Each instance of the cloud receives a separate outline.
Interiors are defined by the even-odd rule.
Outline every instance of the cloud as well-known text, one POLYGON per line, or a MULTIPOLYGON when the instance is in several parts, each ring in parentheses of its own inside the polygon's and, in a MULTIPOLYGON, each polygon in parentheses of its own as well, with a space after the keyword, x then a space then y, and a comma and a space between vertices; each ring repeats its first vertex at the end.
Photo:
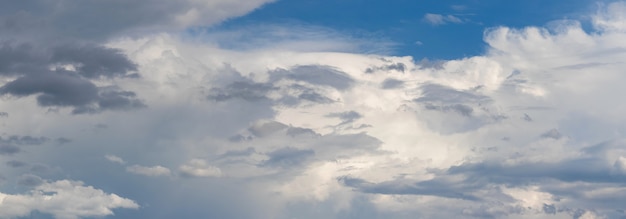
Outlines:
POLYGON ((126 163, 123 159, 117 156, 113 155, 105 155, 105 157, 108 161, 119 164, 123 164, 122 165, 126 163))
POLYGON ((38 176, 30 174, 26 174, 19 177, 17 183, 18 185, 32 187, 38 186, 44 183, 43 179, 38 176))
MULTIPOLYGON (((618 97, 624 90, 623 33, 620 26, 619 4, 608 4, 594 16, 604 21, 595 23, 588 32, 576 21, 555 21, 547 27, 497 27, 485 30, 486 53, 457 60, 417 61, 412 58, 368 54, 355 48, 360 44, 326 33, 309 38, 291 38, 299 29, 280 28, 284 37, 263 37, 238 47, 239 40, 229 30, 222 34, 209 31, 195 36, 166 33, 144 35, 139 32, 179 28, 203 21, 192 18, 179 24, 175 18, 186 10, 188 1, 154 21, 140 19, 125 25, 114 19, 100 30, 106 44, 87 30, 68 28, 78 40, 77 45, 60 42, 46 44, 57 31, 44 34, 47 40, 20 39, 0 46, 0 67, 3 95, 2 108, 12 116, 2 118, 2 126, 10 127, 0 141, 0 155, 9 161, 0 166, 3 187, 0 217, 25 217, 40 211, 58 218, 97 217, 111 215, 116 208, 138 209, 118 212, 120 218, 198 217, 217 218, 453 218, 520 218, 623 217, 622 205, 625 195, 624 104, 618 97), (73 181, 47 181, 42 178, 59 179, 69 174, 108 192, 73 181), (48 147, 59 136, 68 136, 72 141, 48 147), (107 128, 94 131, 94 124, 106 124, 107 128), (9 195, 20 188, 28 193, 9 195), (154 177, 127 177, 129 173, 154 177), (135 165, 158 162, 155 166, 135 165), (131 197, 137 202, 113 194, 131 197), (147 203, 140 210, 137 203, 147 203)), ((40 18, 52 15, 30 13, 44 3, 20 0, 21 7, 32 8, 24 14, 8 13, 2 28, 14 28, 10 34, 25 34, 24 25, 36 25, 40 18)), ((101 10, 135 5, 127 10, 160 11, 161 3, 147 10, 145 3, 112 3, 101 10)), ((67 12, 91 7, 73 2, 67 12)), ((447 15, 438 15, 443 23, 455 23, 447 15)))
POLYGON ((21 151, 20 147, 19 147, 12 145, 6 144, 2 144, 4 145, 0 145, 0 155, 12 155, 17 153, 21 151))
POLYGON ((131 72, 136 70, 136 66, 117 50, 90 44, 80 46, 74 45, 62 45, 49 48, 39 48, 28 43, 15 45, 4 43, 0 52, 0 57, 8 57, 1 60, 6 64, 0 64, 0 74, 12 76, 17 75, 18 77, 0 87, 0 94, 18 97, 26 97, 32 95, 37 95, 37 103, 43 107, 59 106, 64 107, 74 107, 74 114, 99 112, 105 110, 122 110, 146 107, 143 103, 135 97, 135 93, 130 91, 122 91, 114 86, 100 87, 96 86, 92 80, 102 77, 110 78, 119 77, 132 77, 131 72))
POLYGON ((434 26, 444 25, 450 23, 455 23, 457 24, 467 22, 462 19, 453 15, 445 15, 428 13, 424 15, 423 20, 428 23, 434 26))
POLYGON ((626 12, 626 3, 621 1, 617 1, 607 4, 609 5, 601 5, 598 10, 598 11, 592 18, 592 22, 595 28, 601 31, 610 32, 622 32, 626 31, 626 18, 623 13, 626 12))
POLYGON ((18 217, 26 217, 32 212, 36 211, 52 215, 56 218, 63 219, 73 219, 83 217, 99 217, 113 215, 113 209, 120 208, 127 208, 136 209, 140 206, 133 201, 119 196, 115 194, 109 194, 105 193, 101 190, 88 186, 84 186, 83 182, 64 180, 52 182, 41 182, 32 190, 25 194, 19 194, 15 195, 0 193, 0 216, 9 218, 18 217))
POLYGON ((43 33, 47 37, 54 37, 63 36, 77 38, 104 39, 124 33, 141 33, 168 30, 179 30, 192 26, 211 26, 233 17, 240 16, 270 1, 265 0, 243 1, 227 1, 221 0, 208 2, 204 1, 186 0, 175 4, 167 1, 157 0, 152 0, 140 2, 131 2, 119 1, 88 4, 76 0, 67 1, 55 0, 46 2, 32 2, 11 4, 3 8, 3 15, 0 19, 0 30, 11 35, 34 37, 42 37, 35 35, 43 33), (78 15, 82 16, 80 20, 75 19, 78 15), (102 17, 109 17, 112 19, 102 19, 102 17), (111 17, 112 13, 117 16, 111 17))
POLYGON ((222 173, 220 169, 216 167, 208 165, 208 164, 205 160, 199 159, 192 159, 186 164, 179 166, 179 170, 183 176, 190 177, 219 177, 223 174, 222 173))
POLYGON ((148 166, 133 165, 126 168, 126 171, 132 173, 140 175, 151 176, 167 176, 171 175, 171 171, 167 168, 159 165, 155 166, 148 167, 148 166))
POLYGON ((21 161, 13 160, 9 160, 11 161, 7 161, 6 164, 8 166, 15 168, 23 167, 27 165, 27 163, 21 161))
POLYGON ((285 168, 289 168, 303 164, 304 162, 315 154, 315 152, 311 150, 301 150, 293 148, 287 147, 270 152, 266 155, 270 158, 269 159, 261 163, 261 166, 276 167, 285 168))

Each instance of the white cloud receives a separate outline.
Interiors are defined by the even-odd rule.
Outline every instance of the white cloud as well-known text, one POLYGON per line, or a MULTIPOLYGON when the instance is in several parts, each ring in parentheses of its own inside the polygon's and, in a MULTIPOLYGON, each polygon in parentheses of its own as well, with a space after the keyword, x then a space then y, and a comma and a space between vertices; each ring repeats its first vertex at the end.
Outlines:
POLYGON ((199 177, 220 177, 222 174, 220 169, 214 166, 212 166, 208 165, 206 161, 201 159, 192 159, 186 164, 182 165, 179 167, 179 171, 184 175, 182 176, 199 177))
POLYGON ((109 161, 115 163, 121 164, 125 164, 126 162, 121 158, 117 156, 113 155, 105 155, 105 158, 109 161))
POLYGON ((85 217, 99 217, 113 215, 113 209, 120 208, 125 208, 136 209, 140 206, 132 200, 121 197, 115 194, 108 194, 101 190, 89 186, 85 186, 82 182, 65 180, 51 182, 46 182, 25 194, 19 194, 15 195, 0 193, 0 217, 4 218, 25 217, 34 211, 38 211, 42 213, 50 214, 59 219, 73 219, 85 217))
MULTIPOLYGON (((138 66, 142 77, 133 79, 100 80, 98 86, 115 85, 134 90, 149 106, 141 111, 113 112, 81 117, 69 116, 63 107, 56 113, 49 113, 37 106, 33 97, 7 100, 0 104, 11 116, 3 119, 15 132, 30 133, 34 130, 54 136, 69 136, 76 140, 61 147, 25 148, 24 160, 50 163, 93 181, 122 183, 140 194, 138 200, 149 202, 153 208, 141 209, 142 213, 159 215, 157 208, 176 213, 192 210, 195 215, 220 218, 247 213, 264 218, 288 218, 292 216, 327 218, 365 212, 365 216, 397 218, 404 216, 432 218, 472 217, 511 218, 535 218, 615 214, 624 200, 623 177, 626 164, 623 138, 626 106, 618 97, 624 92, 624 33, 617 31, 622 15, 601 10, 598 15, 606 24, 597 24, 595 33, 586 33, 578 22, 558 21, 549 29, 541 27, 513 28, 500 27, 488 30, 484 38, 490 47, 485 55, 456 60, 417 63, 412 58, 359 54, 358 43, 320 31, 316 37, 291 39, 295 34, 288 28, 275 28, 277 32, 243 47, 225 46, 230 36, 251 35, 231 32, 192 39, 165 34, 113 40, 109 46, 123 49, 138 66), (175 167, 182 176, 215 177, 206 181, 110 178, 83 169, 97 162, 79 154, 68 160, 67 153, 123 154, 129 163, 149 163, 157 161, 163 166, 128 166, 127 172, 150 176, 172 176, 172 171, 164 166, 175 167), (104 131, 85 134, 78 131, 97 123, 110 127, 104 131), (146 182, 162 190, 156 194, 145 189, 146 182), (181 197, 175 201, 163 197, 181 197), (197 203, 210 203, 197 208, 197 203)), ((434 25, 463 20, 432 14, 434 25)), ((22 175, 17 171, 3 166, 2 173, 9 177, 22 175)), ((125 164, 123 159, 110 155, 104 157, 111 162, 125 164)))
POLYGON ((596 28, 601 31, 612 32, 626 32, 626 3, 622 1, 617 1, 611 3, 607 5, 601 5, 599 10, 592 18, 592 22, 595 27, 596 28))
POLYGON ((462 19, 453 15, 448 15, 436 14, 428 13, 424 15, 423 20, 428 23, 434 26, 445 25, 443 24, 454 23, 460 24, 458 23, 462 23, 466 22, 462 19))
POLYGON ((137 165, 133 165, 128 167, 127 166, 126 170, 131 173, 148 176, 169 176, 172 172, 167 168, 159 165, 150 167, 137 165))

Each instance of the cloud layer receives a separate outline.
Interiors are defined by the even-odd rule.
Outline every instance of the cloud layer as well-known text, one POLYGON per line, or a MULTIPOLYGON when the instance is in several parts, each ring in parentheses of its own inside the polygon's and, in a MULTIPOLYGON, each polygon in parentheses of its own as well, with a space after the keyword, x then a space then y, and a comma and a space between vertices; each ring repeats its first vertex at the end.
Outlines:
MULTIPOLYGON (((416 62, 413 58, 289 48, 295 41, 271 36, 243 49, 213 42, 174 33, 153 33, 201 24, 208 25, 248 12, 264 2, 250 2, 236 10, 231 2, 186 1, 173 7, 162 17, 133 17, 135 23, 112 21, 106 33, 94 33, 69 25, 80 43, 40 45, 34 41, 6 41, 0 48, 2 126, 12 128, 0 134, 0 192, 0 217, 27 217, 37 211, 58 218, 81 218, 113 215, 115 209, 134 209, 114 214, 119 218, 171 218, 178 217, 243 218, 624 218, 626 166, 624 103, 619 99, 626 78, 624 17, 626 3, 620 2, 605 5, 592 16, 592 30, 585 30, 578 20, 553 21, 548 27, 489 28, 483 37, 489 46, 485 55, 438 62, 416 62), (199 13, 211 16, 193 17, 199 13)), ((73 13, 86 14, 95 7, 64 1, 45 3, 25 1, 14 6, 29 9, 3 17, 3 28, 22 28, 9 22, 12 16, 37 17, 19 21, 35 23, 44 18, 55 24, 73 13), (36 10, 53 5, 62 8, 63 13, 34 15, 36 10)), ((156 13, 164 10, 159 4, 114 2, 102 6, 104 14, 125 7, 156 13)), ((324 45, 337 45, 342 48, 358 48, 361 43, 322 35, 324 45)), ((316 47, 318 42, 303 40, 299 46, 316 47)), ((51 40, 58 28, 44 36, 51 40)), ((455 22, 442 16, 440 22, 455 22)))

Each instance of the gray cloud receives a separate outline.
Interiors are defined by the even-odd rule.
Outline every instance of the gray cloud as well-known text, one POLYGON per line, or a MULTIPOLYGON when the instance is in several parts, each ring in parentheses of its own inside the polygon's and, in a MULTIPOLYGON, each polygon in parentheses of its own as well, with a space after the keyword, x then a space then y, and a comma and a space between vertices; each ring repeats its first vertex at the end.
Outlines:
POLYGON ((304 65, 302 66, 296 66, 291 68, 287 70, 283 69, 278 69, 271 72, 271 76, 273 80, 277 80, 284 77, 294 80, 302 81, 310 83, 316 85, 329 86, 339 90, 345 90, 349 88, 353 85, 354 81, 349 75, 344 72, 342 72, 333 67, 329 66, 313 65, 304 65))
POLYGON ((437 84, 425 84, 420 87, 420 89, 422 92, 422 96, 414 100, 417 102, 424 102, 447 103, 479 103, 488 102, 492 99, 483 95, 477 94, 471 91, 462 91, 456 90, 452 88, 437 84))
POLYGON ((261 122, 254 125, 248 129, 250 132, 256 136, 261 137, 267 136, 279 131, 287 129, 288 127, 287 125, 277 122, 273 121, 270 121, 266 122, 261 122))
POLYGON ((404 73, 407 69, 406 65, 402 63, 392 63, 394 64, 385 65, 377 67, 371 67, 366 69, 365 72, 369 74, 374 73, 378 71, 389 71, 393 70, 404 73))
POLYGON ((13 145, 7 144, 1 144, 0 147, 0 155, 12 155, 17 153, 21 151, 22 150, 18 147, 13 145))
POLYGON ((355 111, 346 111, 348 112, 332 113, 325 116, 327 117, 334 118, 338 118, 342 120, 343 121, 339 124, 341 125, 351 123, 358 119, 362 117, 362 115, 355 111))
POLYGON ((404 85, 404 81, 393 79, 391 78, 387 78, 389 79, 385 79, 381 84, 381 88, 384 89, 393 89, 400 88, 404 85))
POLYGON ((61 45, 53 48, 50 60, 52 63, 65 64, 79 64, 76 71, 83 76, 88 78, 109 77, 136 77, 136 74, 129 75, 128 73, 137 70, 137 66, 118 50, 99 46, 87 45, 61 45))
POLYGON ((4 138, 0 137, 0 142, 6 143, 8 144, 29 145, 40 145, 49 141, 49 139, 45 137, 22 136, 21 136, 13 135, 6 138, 4 138))
POLYGON ((117 50, 102 47, 88 44, 78 46, 72 45, 54 46, 50 48, 37 48, 30 44, 11 45, 5 42, 0 49, 0 73, 21 76, 16 79, 3 85, 0 89, 0 94, 21 97, 37 95, 37 101, 40 106, 47 107, 51 106, 74 107, 74 113, 97 112, 104 110, 115 110, 145 107, 141 101, 135 98, 135 93, 128 91, 121 91, 98 87, 88 79, 103 77, 131 77, 135 75, 130 73, 136 70, 136 66, 117 50), (67 65, 78 66, 73 69, 47 69, 55 65, 67 65))
POLYGON ((373 183, 357 178, 356 178, 346 176, 338 178, 339 182, 346 186, 354 188, 365 193, 400 195, 425 195, 476 201, 482 200, 474 195, 463 193, 463 190, 469 190, 466 188, 462 188, 465 186, 454 183, 451 183, 440 180, 435 180, 418 182, 404 181, 400 180, 377 183, 373 183))
POLYGON ((57 137, 56 142, 59 144, 64 144, 72 142, 72 140, 68 138, 62 137, 58 138, 57 137))
POLYGON ((7 161, 5 164, 8 166, 15 168, 17 168, 27 166, 27 163, 20 161, 14 160, 10 160, 12 161, 7 161))
POLYGON ((243 81, 238 81, 230 84, 223 88, 215 88, 211 90, 211 94, 209 94, 208 99, 219 101, 225 101, 233 99, 240 99, 248 101, 252 101, 269 100, 266 96, 269 91, 277 89, 270 85, 262 83, 258 83, 243 81))
POLYGON ((559 139, 563 137, 563 135, 556 129, 552 129, 542 134, 541 135, 542 138, 544 138, 559 139))
POLYGON ((44 183, 43 179, 41 177, 34 175, 30 174, 26 174, 21 176, 17 179, 17 184, 22 186, 33 187, 38 186, 44 183))
POLYGON ((87 3, 77 0, 52 0, 43 2, 39 1, 25 0, 14 3, 6 4, 0 11, 0 32, 15 37, 27 36, 33 38, 60 38, 102 40, 124 33, 140 33, 157 30, 175 30, 194 25, 212 25, 231 17, 243 14, 267 2, 263 0, 249 1, 225 1, 219 0, 209 3, 194 1, 182 1, 174 2, 159 0, 131 1, 119 1, 91 2, 87 3), (192 14, 194 11, 204 15, 200 17, 191 17, 184 19, 185 15, 192 14))
POLYGON ((270 167, 290 168, 299 166, 316 154, 313 150, 304 150, 288 147, 266 153, 268 157, 269 155, 269 159, 262 162, 259 166, 270 167))

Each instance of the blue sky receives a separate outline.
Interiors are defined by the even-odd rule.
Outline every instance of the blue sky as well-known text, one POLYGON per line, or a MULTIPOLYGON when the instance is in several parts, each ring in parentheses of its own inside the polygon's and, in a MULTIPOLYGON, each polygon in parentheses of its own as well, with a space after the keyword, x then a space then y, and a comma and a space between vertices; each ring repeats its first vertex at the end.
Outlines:
POLYGON ((291 1, 279 1, 268 4, 242 17, 232 19, 216 27, 218 30, 222 28, 235 28, 243 26, 265 24, 295 24, 327 27, 358 38, 378 38, 395 43, 391 55, 412 56, 418 59, 454 59, 482 54, 486 50, 483 35, 484 29, 500 26, 505 26, 521 28, 527 26, 542 26, 551 21, 562 19, 571 19, 580 20, 588 26, 588 14, 595 8, 598 1, 585 0, 567 1, 543 1, 539 0, 519 1, 478 0, 467 1, 393 0, 387 1, 363 0, 343 0, 339 1, 329 0, 295 0, 291 1), (434 25, 424 20, 425 14, 451 15, 460 18, 462 23, 447 22, 434 25))
POLYGON ((622 97, 626 90, 626 1, 510 1, 482 0, 455 1, 257 0, 91 0, 25 0, 5 2, 0 9, 0 218, 43 218, 66 219, 93 218, 212 218, 331 219, 434 218, 575 219, 626 218, 626 104, 622 97))

